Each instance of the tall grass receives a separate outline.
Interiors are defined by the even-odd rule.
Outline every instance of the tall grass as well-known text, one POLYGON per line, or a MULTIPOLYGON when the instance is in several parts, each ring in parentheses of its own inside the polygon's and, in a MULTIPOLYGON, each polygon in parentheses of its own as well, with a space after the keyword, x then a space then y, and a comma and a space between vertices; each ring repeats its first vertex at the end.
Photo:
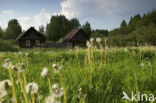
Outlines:
MULTIPOLYGON (((99 44, 98 48, 95 48, 92 43, 92 46, 85 49, 78 48, 74 49, 62 50, 57 50, 49 51, 42 49, 37 51, 29 50, 25 50, 21 52, 14 53, 10 52, 0 53, 0 75, 1 73, 0 81, 7 79, 11 79, 13 86, 13 91, 8 98, 12 98, 13 95, 18 103, 22 103, 22 101, 25 103, 33 102, 36 103, 45 103, 45 99, 52 93, 50 88, 53 84, 58 83, 60 87, 64 87, 64 96, 58 99, 64 103, 121 103, 121 99, 123 95, 122 92, 124 91, 130 96, 132 91, 136 92, 136 95, 138 92, 150 94, 152 93, 156 96, 156 61, 156 50, 154 47, 124 48, 108 48, 106 43, 106 41, 104 45, 99 44), (11 68, 10 70, 12 75, 8 76, 8 71, 2 66, 6 58, 10 59, 14 65, 18 63, 26 63, 26 72, 22 74, 16 74, 11 68), (35 82, 39 85, 39 89, 38 93, 33 95, 27 94, 25 90, 27 84, 31 82, 35 82), (44 67, 48 67, 50 75, 48 79, 46 78, 42 78, 40 75, 44 67), (52 66, 54 64, 58 64, 64 66, 58 73, 54 73, 52 66), (144 63, 144 67, 140 67, 140 63, 144 63), (18 79, 19 84, 14 83, 18 79), (22 89, 22 95, 20 94, 22 89), (151 65, 148 64, 150 61, 151 65), (81 91, 78 90, 81 88, 81 91), (28 53, 28 55, 25 54, 28 53)), ((124 100, 123 103, 129 103, 129 101, 124 100)), ((5 97, 1 99, 7 99, 5 97)), ((143 102, 146 103, 146 101, 143 102)))

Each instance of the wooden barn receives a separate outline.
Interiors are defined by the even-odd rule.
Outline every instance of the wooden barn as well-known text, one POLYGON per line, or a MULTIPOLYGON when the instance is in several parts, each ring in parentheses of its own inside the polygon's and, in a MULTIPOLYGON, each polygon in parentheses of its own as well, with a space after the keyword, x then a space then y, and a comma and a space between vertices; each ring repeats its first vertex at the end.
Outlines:
POLYGON ((40 33, 36 30, 35 29, 34 27, 30 27, 28 30, 16 38, 16 39, 18 42, 19 47, 24 48, 29 48, 38 47, 42 47, 43 45, 43 43, 44 45, 46 41, 46 37, 42 34, 40 33))
POLYGON ((90 39, 89 38, 82 29, 73 29, 72 31, 68 33, 65 37, 62 38, 62 43, 68 43, 72 45, 73 46, 86 46, 86 41, 90 39))

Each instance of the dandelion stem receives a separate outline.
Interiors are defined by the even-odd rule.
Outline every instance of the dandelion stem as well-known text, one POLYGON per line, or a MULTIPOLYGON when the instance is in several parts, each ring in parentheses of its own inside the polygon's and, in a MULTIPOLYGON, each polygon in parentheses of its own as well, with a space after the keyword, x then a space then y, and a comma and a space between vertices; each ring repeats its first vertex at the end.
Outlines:
POLYGON ((14 85, 14 81, 12 75, 10 67, 8 70, 9 72, 9 76, 12 83, 13 93, 13 95, 15 99, 15 103, 18 103, 17 100, 15 89, 14 85))

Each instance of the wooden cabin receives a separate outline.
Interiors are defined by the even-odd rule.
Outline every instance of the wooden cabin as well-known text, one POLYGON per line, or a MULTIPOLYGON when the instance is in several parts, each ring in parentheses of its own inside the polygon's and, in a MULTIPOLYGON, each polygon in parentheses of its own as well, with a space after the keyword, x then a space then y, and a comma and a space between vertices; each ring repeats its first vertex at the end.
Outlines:
POLYGON ((17 37, 16 39, 18 43, 19 47, 24 48, 30 48, 37 47, 41 47, 45 44, 46 40, 46 37, 42 34, 36 30, 35 29, 34 27, 30 27, 27 31, 17 37))
POLYGON ((90 39, 89 38, 82 29, 77 29, 79 28, 75 29, 74 29, 70 32, 64 37, 62 39, 62 43, 68 43, 72 45, 73 46, 86 46, 86 41, 90 39))

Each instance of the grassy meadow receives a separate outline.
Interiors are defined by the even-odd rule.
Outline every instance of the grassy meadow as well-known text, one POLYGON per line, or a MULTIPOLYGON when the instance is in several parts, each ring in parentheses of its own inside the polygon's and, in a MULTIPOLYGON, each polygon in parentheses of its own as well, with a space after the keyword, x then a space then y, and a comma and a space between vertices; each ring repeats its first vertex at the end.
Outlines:
MULTIPOLYGON (((125 100, 121 101, 124 91, 130 96, 132 91, 136 94, 140 93, 153 94, 156 96, 156 48, 151 46, 136 47, 118 48, 111 48, 103 47, 99 43, 99 46, 95 47, 91 46, 87 48, 60 49, 33 49, 27 50, 23 49, 18 52, 0 52, 0 81, 9 80, 12 82, 11 88, 7 88, 9 83, 6 83, 7 93, 5 96, 0 98, 0 103, 9 103, 11 100, 15 103, 60 103, 58 102, 67 103, 137 103, 155 103, 156 101, 151 102, 143 101, 142 102, 136 101, 129 101, 125 100), (7 58, 9 58, 9 62, 17 66, 24 62, 25 72, 19 72, 13 69, 8 69, 4 67, 7 58), (51 99, 51 102, 48 102, 48 98, 55 91, 54 86, 56 82, 59 85, 58 88, 62 87, 63 93, 55 97, 57 99, 51 99), (34 88, 31 88, 27 94, 26 85, 33 82, 38 84, 38 88, 37 93, 33 93, 30 91, 34 88), (48 68, 48 73, 45 77, 41 76, 41 72, 45 67, 48 68), (56 71, 54 70, 56 65, 61 68, 56 71)), ((58 94, 61 90, 59 88, 58 94)))

